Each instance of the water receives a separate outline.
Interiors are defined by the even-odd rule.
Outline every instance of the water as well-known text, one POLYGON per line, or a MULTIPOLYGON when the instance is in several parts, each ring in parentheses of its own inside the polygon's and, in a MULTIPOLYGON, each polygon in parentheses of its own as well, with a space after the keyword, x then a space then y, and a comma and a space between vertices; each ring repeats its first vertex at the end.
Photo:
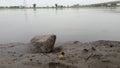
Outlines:
POLYGON ((52 34, 56 34, 57 36, 57 41, 62 41, 60 42, 67 41, 71 41, 76 40, 84 42, 98 40, 116 40, 120 41, 120 8, 112 9, 107 9, 103 8, 99 9, 93 8, 82 8, 78 9, 39 9, 35 9, 37 10, 29 9, 0 9, 0 43, 20 42, 29 42, 32 37, 36 35, 52 34))

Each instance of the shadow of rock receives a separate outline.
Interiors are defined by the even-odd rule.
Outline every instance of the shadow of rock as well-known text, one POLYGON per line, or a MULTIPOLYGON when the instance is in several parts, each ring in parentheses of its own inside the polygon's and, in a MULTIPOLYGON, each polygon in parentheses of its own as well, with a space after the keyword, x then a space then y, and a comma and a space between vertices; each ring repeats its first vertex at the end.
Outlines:
POLYGON ((53 48, 52 53, 56 53, 61 52, 62 48, 62 46, 58 46, 53 48))

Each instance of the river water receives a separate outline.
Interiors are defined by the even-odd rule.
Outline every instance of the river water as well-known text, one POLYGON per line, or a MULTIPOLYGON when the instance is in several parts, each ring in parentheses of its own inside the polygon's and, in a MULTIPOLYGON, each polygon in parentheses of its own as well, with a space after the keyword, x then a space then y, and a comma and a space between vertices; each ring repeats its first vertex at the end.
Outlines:
POLYGON ((36 35, 52 34, 56 34, 57 36, 57 41, 63 42, 66 41, 74 41, 76 40, 84 42, 90 41, 101 40, 116 40, 120 41, 120 8, 112 8, 114 9, 108 8, 83 8, 75 9, 68 8, 64 9, 25 9, 0 9, 0 43, 20 42, 29 42, 31 38, 35 36, 36 35))

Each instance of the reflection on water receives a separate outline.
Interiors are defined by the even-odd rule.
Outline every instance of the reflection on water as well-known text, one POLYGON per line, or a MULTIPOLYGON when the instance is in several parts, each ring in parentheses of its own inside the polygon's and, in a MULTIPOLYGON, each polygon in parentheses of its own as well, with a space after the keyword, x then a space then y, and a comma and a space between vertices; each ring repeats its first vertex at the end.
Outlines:
POLYGON ((26 9, 23 9, 24 11, 25 22, 27 22, 28 18, 26 9))
POLYGON ((19 42, 29 42, 29 41, 32 37, 36 35, 51 34, 56 34, 58 38, 57 37, 57 41, 70 41, 74 40, 85 41, 102 40, 100 39, 107 40, 119 40, 120 42, 120 35, 119 37, 120 31, 120 26, 119 28, 120 23, 118 22, 120 22, 119 17, 120 19, 120 8, 108 9, 105 8, 101 9, 92 8, 88 9, 89 8, 73 9, 67 9, 62 8, 64 9, 6 9, 0 10, 0 43, 19 42))

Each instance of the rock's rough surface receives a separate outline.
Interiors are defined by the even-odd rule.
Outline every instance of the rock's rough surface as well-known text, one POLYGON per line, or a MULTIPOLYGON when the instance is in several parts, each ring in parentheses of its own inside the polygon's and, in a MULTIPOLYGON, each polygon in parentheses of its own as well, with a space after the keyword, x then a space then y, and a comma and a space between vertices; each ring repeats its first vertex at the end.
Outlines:
POLYGON ((31 39, 31 43, 35 46, 38 52, 42 52, 46 53, 51 51, 53 49, 56 39, 56 35, 45 35, 41 36, 36 36, 31 39))

